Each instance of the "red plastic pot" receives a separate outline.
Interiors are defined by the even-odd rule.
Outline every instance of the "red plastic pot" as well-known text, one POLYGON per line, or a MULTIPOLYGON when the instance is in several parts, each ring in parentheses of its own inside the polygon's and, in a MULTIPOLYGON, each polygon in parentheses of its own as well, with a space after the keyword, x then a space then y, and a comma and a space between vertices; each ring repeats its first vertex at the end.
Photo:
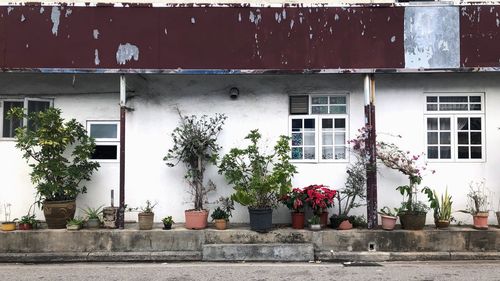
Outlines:
POLYGON ((304 229, 305 223, 305 214, 302 212, 292 212, 292 228, 295 229, 304 229))
POLYGON ((21 230, 32 230, 33 228, 31 224, 23 223, 19 223, 18 225, 18 229, 21 230))

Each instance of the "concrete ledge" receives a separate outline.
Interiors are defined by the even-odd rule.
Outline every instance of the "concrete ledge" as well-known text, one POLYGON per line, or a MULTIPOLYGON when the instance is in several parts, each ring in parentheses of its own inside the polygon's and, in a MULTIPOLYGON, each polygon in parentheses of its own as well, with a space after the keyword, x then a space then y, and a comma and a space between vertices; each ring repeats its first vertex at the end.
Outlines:
POLYGON ((313 244, 209 244, 203 246, 203 261, 273 261, 288 262, 309 261, 314 260, 314 249, 313 244))

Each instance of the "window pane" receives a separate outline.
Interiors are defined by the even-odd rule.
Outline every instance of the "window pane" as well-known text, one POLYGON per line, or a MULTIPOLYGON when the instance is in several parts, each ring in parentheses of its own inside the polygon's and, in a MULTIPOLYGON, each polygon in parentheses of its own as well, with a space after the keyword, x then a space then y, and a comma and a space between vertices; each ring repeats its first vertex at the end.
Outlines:
POLYGON ((470 104, 470 110, 473 111, 481 111, 481 104, 470 104))
POLYGON ((426 101, 429 102, 437 102, 437 96, 427 96, 426 101))
POLYGON ((469 98, 471 103, 472 102, 479 102, 480 104, 481 100, 481 96, 471 96, 469 98))
POLYGON ((461 159, 468 159, 469 157, 469 147, 465 146, 459 146, 458 149, 458 158, 461 159))
POLYGON ((447 103, 462 102, 467 103, 468 101, 468 96, 440 96, 439 99, 440 102, 449 102, 447 103))
POLYGON ((117 124, 90 124, 90 136, 96 138, 96 139, 101 138, 117 138, 117 124))
POLYGON ((303 150, 302 152, 303 148, 301 147, 293 147, 292 150, 292 159, 303 159, 303 150))
POLYGON ((315 119, 304 119, 304 129, 307 130, 312 130, 310 129, 314 130, 315 126, 315 119))
POLYGON ((451 144, 451 133, 449 132, 441 132, 440 135, 440 144, 451 144))
POLYGON ((312 113, 315 114, 328 114, 328 106, 312 106, 312 113))
POLYGON ((302 134, 300 133, 292 133, 292 146, 298 146, 302 145, 302 134))
POLYGON ((18 102, 6 101, 2 104, 4 104, 3 123, 3 131, 2 136, 5 137, 14 137, 15 135, 15 129, 22 126, 22 119, 12 118, 14 119, 8 119, 7 117, 7 113, 13 108, 23 108, 24 105, 23 102, 18 102))
POLYGON ((457 130, 468 130, 468 118, 458 118, 457 121, 457 130))
POLYGON ((481 118, 470 118, 470 129, 473 130, 481 130, 481 118))
POLYGON ((438 144, 438 133, 436 132, 431 132, 427 133, 428 140, 427 141, 428 144, 438 144))
POLYGON ((427 104, 427 110, 430 111, 437 111, 438 109, 438 108, 437 104, 427 104))
POLYGON ((333 128, 333 119, 322 119, 322 128, 333 128))
POLYGON ((440 159, 451 159, 451 147, 449 146, 441 146, 440 149, 440 159))
POLYGON ((100 160, 116 160, 117 158, 117 145, 97 145, 96 144, 94 153, 93 153, 91 158, 93 159, 100 160))
POLYGON ((323 147, 322 150, 322 159, 333 159, 333 147, 323 147))
POLYGON ((438 159, 438 147, 436 146, 429 146, 428 148, 428 152, 427 152, 429 160, 430 159, 438 159))
POLYGON ((439 121, 440 130, 450 130, 450 122, 451 124, 450 118, 440 118, 439 121))
MULTIPOLYGON (((46 101, 39 101, 29 100, 28 103, 28 114, 32 114, 37 112, 41 112, 44 111, 50 107, 50 102, 46 101)), ((34 125, 31 120, 28 120, 28 122, 27 126, 29 130, 36 130, 35 126, 34 125)))
POLYGON ((469 144, 469 133, 467 132, 459 132, 458 135, 458 144, 469 144))
POLYGON ((471 132, 470 135, 470 143, 473 144, 481 144, 481 132, 471 132))
POLYGON ((468 104, 440 104, 439 106, 439 110, 442 111, 467 111, 468 109, 468 104))
POLYGON ((437 130, 438 128, 437 123, 438 125, 437 120, 439 119, 435 118, 428 118, 427 121, 427 129, 430 130, 437 130))
POLYGON ((335 147, 335 159, 346 159, 346 148, 344 147, 335 147))
POLYGON ((312 97, 312 104, 328 104, 328 97, 324 96, 320 97, 312 97))
POLYGON ((315 159, 315 148, 313 147, 305 147, 304 150, 304 159, 315 159))
POLYGON ((346 97, 344 96, 330 96, 330 104, 346 104, 346 97))
POLYGON ((302 127, 302 119, 292 119, 292 131, 301 131, 302 127))
POLYGON ((330 114, 345 114, 346 112, 346 106, 330 106, 330 114))
POLYGON ((333 145, 333 137, 331 133, 323 133, 322 138, 323 145, 333 145))
POLYGON ((482 158, 482 154, 481 147, 479 146, 475 146, 471 147, 471 159, 480 159, 482 158))
POLYGON ((335 128, 345 129, 345 125, 346 125, 345 119, 335 119, 335 128))
POLYGON ((304 145, 315 145, 315 133, 305 133, 304 136, 304 145))
POLYGON ((340 145, 345 144, 346 140, 345 139, 345 133, 335 133, 335 143, 336 145, 340 145))

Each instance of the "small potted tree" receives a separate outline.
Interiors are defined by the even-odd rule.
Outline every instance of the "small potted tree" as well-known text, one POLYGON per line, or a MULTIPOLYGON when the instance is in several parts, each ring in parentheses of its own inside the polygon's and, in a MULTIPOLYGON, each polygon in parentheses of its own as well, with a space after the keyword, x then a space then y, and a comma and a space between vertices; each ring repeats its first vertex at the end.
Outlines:
POLYGON ((253 130, 245 138, 251 142, 246 148, 232 148, 229 153, 224 156, 219 166, 219 173, 223 174, 228 182, 232 185, 235 193, 230 197, 236 202, 244 206, 248 206, 250 217, 250 228, 255 231, 260 232, 268 232, 272 227, 272 211, 277 205, 279 201, 291 188, 291 178, 296 172, 296 167, 289 162, 290 158, 290 151, 289 138, 285 136, 280 136, 271 154, 266 154, 260 151, 258 145, 261 135, 258 130, 253 130))
POLYGON ((145 206, 143 207, 139 207, 140 211, 138 215, 138 219, 139 229, 142 230, 151 230, 153 227, 154 218, 154 214, 153 210, 157 203, 152 204, 148 199, 145 206))
POLYGON ((469 185, 469 191, 467 195, 467 210, 460 210, 461 212, 470 213, 473 217, 473 228, 478 229, 484 230, 488 229, 488 225, 489 207, 490 205, 487 192, 484 181, 478 182, 471 182, 469 185))
POLYGON ((217 143, 218 136, 222 129, 224 123, 227 118, 224 114, 218 114, 210 118, 204 115, 199 118, 195 116, 182 116, 179 110, 178 111, 181 121, 179 126, 173 130, 172 137, 174 144, 173 148, 169 149, 167 155, 163 158, 171 168, 181 162, 185 165, 186 171, 185 177, 189 184, 190 190, 194 200, 194 208, 185 211, 186 228, 191 229, 201 229, 206 228, 207 224, 208 212, 203 206, 208 192, 215 190, 215 186, 211 180, 205 183, 204 174, 208 164, 216 164, 220 147, 217 143))
POLYGON ((220 206, 219 206, 212 212, 211 216, 215 226, 218 230, 225 230, 227 227, 229 221, 229 217, 233 216, 232 215, 232 210, 234 210, 234 202, 231 198, 225 197, 220 197, 219 202, 220 206))
POLYGON ((67 221, 74 217, 76 206, 75 200, 78 194, 86 192, 86 187, 80 183, 89 180, 93 172, 98 169, 99 163, 89 160, 94 150, 95 145, 93 139, 88 136, 84 126, 74 119, 65 122, 61 116, 61 110, 54 108, 50 108, 45 111, 36 112, 26 116, 22 108, 13 108, 8 113, 10 118, 27 118, 29 126, 20 127, 16 129, 16 147, 23 152, 23 156, 28 162, 32 170, 30 174, 32 182, 36 185, 37 195, 37 203, 42 206, 46 221, 49 228, 64 228, 67 221))
POLYGON ((448 194, 447 187, 445 193, 439 196, 435 190, 431 190, 429 187, 425 187, 422 191, 427 195, 430 203, 430 207, 434 210, 434 221, 437 228, 446 228, 450 225, 452 208, 452 200, 451 202, 452 197, 448 194))
POLYGON ((382 229, 387 230, 392 230, 396 227, 395 226, 397 219, 397 214, 400 210, 398 208, 394 208, 392 211, 388 206, 384 206, 378 213, 379 213, 381 217, 381 221, 382 229))
POLYGON ((281 197, 281 202, 291 211, 292 223, 292 228, 297 229, 304 229, 305 223, 305 215, 304 210, 305 204, 305 200, 307 196, 301 188, 293 188, 293 189, 282 198, 281 197))

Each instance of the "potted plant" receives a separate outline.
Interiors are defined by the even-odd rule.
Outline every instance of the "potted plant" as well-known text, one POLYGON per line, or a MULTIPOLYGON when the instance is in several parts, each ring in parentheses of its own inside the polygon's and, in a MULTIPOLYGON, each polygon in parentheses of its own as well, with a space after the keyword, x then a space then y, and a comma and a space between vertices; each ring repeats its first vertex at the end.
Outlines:
POLYGON ((316 215, 313 215, 308 221, 310 230, 315 230, 313 231, 321 230, 320 217, 316 215))
POLYGON ((66 229, 69 230, 73 231, 76 230, 80 230, 83 226, 84 222, 85 222, 83 218, 76 217, 69 220, 66 225, 66 229))
POLYGON ((157 203, 152 204, 148 199, 145 206, 143 208, 141 205, 140 210, 138 217, 139 230, 151 230, 153 227, 154 218, 154 214, 153 210, 157 203))
POLYGON ((292 228, 297 229, 304 229, 305 221, 305 214, 304 212, 305 200, 307 196, 301 188, 293 188, 293 189, 282 198, 281 197, 281 202, 291 211, 292 221, 292 228))
POLYGON ((99 206, 101 207, 95 208, 87 207, 84 211, 86 218, 86 224, 87 228, 95 229, 100 228, 101 224, 102 216, 103 213, 102 208, 104 206, 99 206))
POLYGON ((440 196, 439 197, 435 190, 431 190, 429 187, 425 187, 422 191, 427 195, 430 203, 430 207, 434 210, 434 221, 437 228, 447 228, 449 225, 452 218, 451 216, 452 198, 448 193, 447 189, 446 187, 445 193, 440 196))
POLYGON ((2 206, 4 207, 4 212, 5 220, 1 225, 1 229, 4 231, 11 231, 16 230, 16 224, 15 220, 13 221, 10 220, 11 210, 11 205, 10 203, 6 203, 2 206))
POLYGON ((172 216, 167 216, 162 219, 163 225, 164 223, 164 228, 162 229, 166 230, 170 230, 171 229, 174 222, 172 218, 172 216))
POLYGON ((497 211, 495 212, 496 214, 497 219, 498 227, 500 227, 500 199, 499 201, 497 211))
POLYGON ((186 228, 191 229, 202 229, 207 227, 208 210, 204 209, 203 205, 208 192, 215 190, 215 186, 211 180, 205 183, 204 174, 208 164, 216 164, 220 147, 217 143, 218 136, 227 117, 223 114, 217 114, 213 117, 209 118, 204 115, 199 118, 195 116, 182 116, 179 110, 178 111, 181 121, 179 126, 173 130, 172 137, 174 144, 173 148, 169 149, 163 161, 176 161, 167 163, 171 168, 181 162, 185 164, 186 172, 185 177, 188 182, 194 201, 194 208, 185 211, 186 228))
POLYGON ((234 210, 234 202, 231 198, 225 197, 220 197, 219 201, 220 205, 215 209, 211 215, 212 219, 214 222, 216 228, 220 230, 225 230, 229 221, 229 217, 233 216, 232 215, 232 210, 234 210))
MULTIPOLYGON (((366 197, 365 193, 366 181, 366 157, 362 157, 356 153, 356 161, 348 166, 346 172, 347 176, 344 188, 340 190, 334 195, 337 202, 338 212, 330 217, 330 226, 333 228, 339 228, 343 221, 347 221, 358 226, 363 223, 357 223, 362 219, 353 216, 349 216, 349 212, 354 208, 360 207, 364 205, 362 202, 366 197)), ((343 223, 342 228, 349 227, 349 223, 343 223)))
POLYGON ((252 130, 245 139, 250 140, 250 144, 245 148, 232 148, 229 153, 224 156, 219 166, 219 173, 223 174, 228 182, 232 185, 235 192, 231 197, 234 201, 239 203, 244 206, 248 206, 250 217, 250 228, 255 231, 262 232, 268 232, 272 227, 272 211, 276 206, 279 201, 291 188, 291 178, 296 172, 296 167, 290 163, 290 151, 289 138, 285 136, 280 136, 271 154, 266 154, 260 151, 258 145, 261 135, 258 130, 252 130))
POLYGON ((314 215, 320 217, 320 224, 324 227, 326 226, 328 218, 328 214, 327 209, 333 206, 333 202, 336 194, 336 190, 331 189, 323 185, 311 185, 304 188, 304 192, 306 195, 305 202, 310 206, 313 211, 314 215))
POLYGON ((469 183, 469 191, 467 195, 467 210, 459 210, 462 212, 471 214, 473 217, 473 227, 476 229, 481 229, 483 230, 488 229, 489 201, 487 192, 484 181, 474 182, 469 183))
POLYGON ((29 212, 27 215, 20 217, 22 218, 18 220, 18 226, 19 230, 32 230, 32 229, 37 227, 38 221, 36 218, 35 214, 30 215, 29 212))
POLYGON ((418 166, 417 162, 422 155, 415 155, 411 156, 409 151, 405 152, 400 149, 397 145, 390 143, 379 142, 377 149, 378 149, 377 156, 382 163, 389 168, 394 169, 402 173, 408 177, 409 183, 410 184, 397 187, 397 189, 403 197, 403 202, 398 214, 403 229, 416 230, 420 230, 424 228, 426 215, 428 207, 423 202, 418 201, 417 194, 420 192, 418 187, 423 178, 422 172, 426 170, 426 165, 418 166))
POLYGON ((67 221, 74 217, 76 207, 75 200, 78 194, 86 192, 86 187, 80 183, 90 180, 92 173, 100 167, 96 161, 89 161, 95 146, 93 139, 88 136, 84 126, 74 119, 64 122, 61 116, 61 110, 54 108, 50 108, 45 111, 37 112, 27 115, 23 112, 23 108, 14 108, 9 111, 9 118, 27 118, 29 126, 20 127, 16 129, 16 147, 23 152, 23 156, 28 162, 32 170, 30 174, 31 180, 35 185, 37 192, 37 203, 42 206, 46 221, 49 228, 64 228, 67 221))
POLYGON ((381 218, 382 229, 387 230, 394 230, 397 219, 397 215, 399 211, 399 209, 394 207, 393 212, 389 207, 385 206, 378 212, 380 214, 381 218))

